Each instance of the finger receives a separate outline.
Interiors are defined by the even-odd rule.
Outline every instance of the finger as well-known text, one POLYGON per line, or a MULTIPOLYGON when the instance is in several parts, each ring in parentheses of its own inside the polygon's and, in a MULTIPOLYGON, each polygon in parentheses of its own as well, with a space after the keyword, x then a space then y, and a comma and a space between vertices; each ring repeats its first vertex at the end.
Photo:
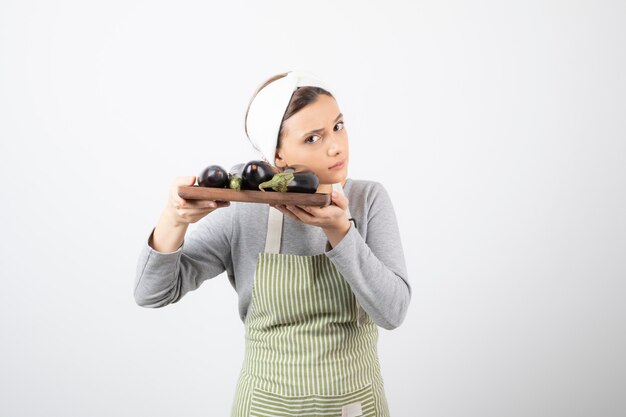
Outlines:
POLYGON ((313 207, 311 206, 295 206, 298 208, 305 211, 310 214, 313 215, 314 215, 313 207))
POLYGON ((298 206, 296 206, 286 205, 287 209, 289 210, 302 221, 306 223, 314 223, 316 219, 316 218, 309 213, 298 206))
POLYGON ((180 205, 184 208, 215 208, 217 207, 217 203, 215 201, 199 200, 184 200, 184 203, 180 205))
POLYGON ((331 202, 344 210, 348 208, 349 201, 347 197, 346 196, 335 191, 333 191, 331 195, 331 202))
POLYGON ((208 201, 206 205, 207 207, 218 208, 230 207, 230 202, 228 201, 208 201))
POLYGON ((175 206, 177 209, 198 208, 221 208, 230 206, 230 201, 223 201, 201 200, 191 200, 179 199, 181 200, 176 202, 175 206))
POLYGON ((189 186, 194 185, 196 181, 196 177, 194 176, 178 176, 180 177, 176 177, 174 181, 174 185, 179 186, 189 186))
POLYGON ((185 209, 184 212, 189 216, 194 216, 198 215, 207 214, 216 209, 214 208, 205 207, 203 208, 197 208, 185 209))
POLYGON ((181 215, 188 217, 196 215, 205 215, 217 209, 229 206, 231 202, 225 201, 203 201, 204 205, 200 206, 189 206, 189 205, 179 208, 178 209, 181 215))
POLYGON ((205 208, 203 209, 189 209, 181 210, 178 214, 181 218, 185 219, 190 220, 194 222, 207 215, 213 211, 215 209, 205 208))
POLYGON ((170 194, 170 198, 174 202, 172 203, 175 207, 186 204, 190 200, 185 200, 178 195, 180 187, 187 186, 193 186, 196 181, 196 176, 179 176, 181 177, 176 177, 172 184, 170 194))
POLYGON ((217 209, 218 208, 222 208, 231 206, 230 205, 230 201, 215 201, 217 209))
POLYGON ((332 204, 324 207, 310 206, 296 206, 308 213, 313 217, 320 220, 330 218, 337 216, 337 212, 346 211, 341 208, 332 204))
POLYGON ((279 205, 275 207, 280 211, 286 216, 296 221, 300 221, 300 220, 296 215, 286 208, 285 207, 284 205, 279 205))

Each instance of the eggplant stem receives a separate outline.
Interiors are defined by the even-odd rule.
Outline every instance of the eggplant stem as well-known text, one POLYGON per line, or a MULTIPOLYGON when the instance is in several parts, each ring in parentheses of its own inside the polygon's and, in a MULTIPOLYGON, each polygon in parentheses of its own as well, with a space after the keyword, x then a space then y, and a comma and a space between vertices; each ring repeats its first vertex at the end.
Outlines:
POLYGON ((242 180, 240 176, 238 176, 232 175, 229 182, 229 188, 234 190, 236 191, 240 191, 241 187, 241 182, 242 180))
POLYGON ((291 172, 282 172, 274 175, 271 180, 259 184, 259 189, 265 193, 265 188, 271 188, 275 191, 282 192, 287 192, 288 185, 294 178, 294 174, 291 172))

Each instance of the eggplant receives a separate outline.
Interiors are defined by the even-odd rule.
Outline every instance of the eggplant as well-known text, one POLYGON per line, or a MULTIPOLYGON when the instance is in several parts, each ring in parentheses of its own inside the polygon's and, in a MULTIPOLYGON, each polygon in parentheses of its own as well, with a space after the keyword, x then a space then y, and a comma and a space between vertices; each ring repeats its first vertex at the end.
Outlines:
POLYGON ((241 189, 248 190, 259 190, 259 185, 272 179, 275 174, 276 174, 280 171, 265 161, 255 160, 247 163, 244 167, 242 173, 241 189))
POLYGON ((292 181, 288 184, 287 188, 287 192, 312 193, 316 193, 319 186, 319 179, 316 174, 311 171, 305 170, 307 171, 294 172, 294 177, 292 181))
POLYGON ((198 176, 198 185, 203 187, 220 188, 224 188, 228 186, 229 181, 228 174, 225 169, 218 165, 212 165, 205 168, 198 176))
POLYGON ((274 175, 271 180, 270 180, 260 184, 259 189, 264 192, 267 187, 279 192, 315 193, 319 185, 319 180, 315 173, 309 170, 297 172, 289 169, 274 175))
POLYGON ((236 165, 231 168, 228 174, 229 179, 229 183, 228 187, 233 190, 240 191, 241 190, 242 176, 243 170, 246 164, 245 163, 241 163, 236 165))

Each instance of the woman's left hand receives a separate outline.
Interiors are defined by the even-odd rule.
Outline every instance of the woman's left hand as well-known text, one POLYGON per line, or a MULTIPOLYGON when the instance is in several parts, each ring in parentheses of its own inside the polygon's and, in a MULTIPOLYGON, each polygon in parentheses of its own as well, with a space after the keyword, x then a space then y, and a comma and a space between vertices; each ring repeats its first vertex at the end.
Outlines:
POLYGON ((349 201, 346 196, 332 191, 331 198, 331 204, 325 207, 281 205, 271 205, 279 210, 287 216, 294 220, 298 220, 307 224, 320 227, 326 230, 337 230, 344 229, 349 222, 345 212, 348 207, 349 201))

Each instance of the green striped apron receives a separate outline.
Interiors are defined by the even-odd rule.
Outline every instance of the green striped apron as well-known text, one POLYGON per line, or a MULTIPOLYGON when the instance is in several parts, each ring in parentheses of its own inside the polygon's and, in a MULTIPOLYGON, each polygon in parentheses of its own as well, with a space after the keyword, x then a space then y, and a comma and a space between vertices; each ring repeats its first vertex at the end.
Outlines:
MULTIPOLYGON (((282 213, 270 206, 265 251, 258 256, 252 292, 251 307, 245 321, 245 354, 232 407, 231 417, 310 417, 314 416, 345 417, 370 416, 389 417, 377 350, 378 328, 359 306, 348 284, 325 254, 306 256, 279 253, 282 228, 282 213)), ((340 184, 335 184, 332 188, 342 192, 340 184)))

